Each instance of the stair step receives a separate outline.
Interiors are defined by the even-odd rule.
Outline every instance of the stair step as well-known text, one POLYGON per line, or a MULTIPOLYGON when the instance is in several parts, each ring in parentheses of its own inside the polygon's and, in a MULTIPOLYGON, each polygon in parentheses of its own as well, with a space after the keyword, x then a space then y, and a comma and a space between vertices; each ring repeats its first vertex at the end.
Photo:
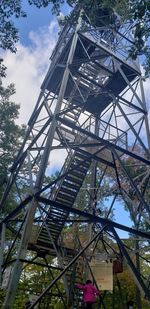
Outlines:
POLYGON ((80 187, 82 183, 82 179, 76 178, 70 175, 67 175, 66 177, 66 181, 67 180, 73 183, 74 185, 74 183, 79 185, 80 187))
POLYGON ((74 168, 74 166, 79 166, 76 168, 82 169, 87 172, 87 168, 88 169, 90 165, 89 162, 84 160, 85 161, 78 159, 76 159, 74 163, 73 161, 71 164, 71 168, 74 168))
POLYGON ((66 120, 71 122, 74 123, 75 121, 74 117, 70 117, 66 114, 63 118, 63 119, 67 119, 66 120))
POLYGON ((85 172, 84 174, 80 172, 81 171, 77 169, 73 171, 70 171, 72 172, 67 174, 69 175, 72 176, 70 175, 77 177, 78 177, 82 178, 80 177, 84 178, 85 176, 85 172))
POLYGON ((76 183, 72 184, 68 179, 65 179, 61 187, 66 186, 64 187, 75 189, 78 191, 80 186, 80 184, 76 183))
POLYGON ((57 195, 57 200, 59 198, 60 200, 60 198, 64 200, 66 200, 72 202, 73 202, 75 198, 74 197, 73 195, 69 194, 67 194, 63 192, 61 194, 60 190, 57 195))
POLYGON ((61 190, 60 188, 59 193, 63 194, 66 193, 67 195, 71 195, 75 197, 76 197, 76 195, 77 191, 72 189, 73 188, 68 189, 70 188, 61 187, 61 190))
POLYGON ((57 202, 63 205, 63 204, 70 207, 71 205, 72 207, 72 201, 69 201, 69 200, 62 197, 58 197, 56 198, 56 202, 57 202))
POLYGON ((70 168, 76 170, 82 174, 84 174, 85 175, 87 171, 87 166, 79 164, 72 162, 70 166, 70 168))
POLYGON ((59 223, 57 222, 63 223, 65 217, 65 215, 63 219, 63 217, 61 217, 58 219, 55 218, 51 219, 53 218, 49 219, 47 217, 46 223, 49 227, 49 225, 54 226, 57 224, 59 223))
MULTIPOLYGON (((58 230, 59 232, 60 228, 58 224, 57 227, 55 224, 55 229, 53 226, 49 225, 48 229, 50 230, 50 234, 54 231, 57 231, 58 230), (50 229, 50 228, 51 228, 52 229, 50 229)), ((48 234, 48 233, 47 229, 43 228, 41 232, 42 235, 47 234, 48 234)))
POLYGON ((51 207, 50 212, 48 217, 50 220, 57 219, 57 220, 62 218, 62 217, 67 215, 65 214, 69 214, 68 213, 66 210, 62 211, 64 210, 59 211, 57 210, 56 212, 56 209, 52 208, 51 207))
MULTIPOLYGON (((73 155, 69 154, 70 157, 68 157, 65 164, 63 168, 63 172, 68 170, 68 174, 58 183, 56 193, 54 188, 53 197, 54 201, 66 206, 72 207, 75 201, 77 195, 84 180, 86 174, 91 162, 86 153, 77 151, 73 155), (74 170, 70 169, 74 168, 74 170)), ((49 215, 47 217, 46 222, 47 226, 50 231, 54 241, 57 241, 65 224, 65 222, 68 216, 68 211, 61 210, 56 208, 52 206, 49 211, 49 215)), ((48 233, 44 226, 42 226, 37 240, 47 244, 51 242, 50 241, 48 233)), ((69 120, 73 121, 73 117, 75 116, 74 112, 69 112, 65 115, 69 120)))
POLYGON ((81 152, 77 154, 76 153, 74 157, 76 161, 77 160, 83 161, 84 164, 84 161, 89 162, 90 162, 90 160, 87 155, 86 153, 86 155, 82 152, 81 152))

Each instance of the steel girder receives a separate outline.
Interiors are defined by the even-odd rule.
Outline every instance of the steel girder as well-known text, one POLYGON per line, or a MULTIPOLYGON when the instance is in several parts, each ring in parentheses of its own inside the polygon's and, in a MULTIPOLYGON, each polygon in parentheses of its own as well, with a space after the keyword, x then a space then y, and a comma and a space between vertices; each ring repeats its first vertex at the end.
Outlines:
MULTIPOLYGON (((28 123, 26 135, 21 148, 10 170, 10 176, 1 203, 1 208, 5 207, 9 195, 17 187, 16 208, 1 221, 2 236, 1 240, 2 246, 0 266, 4 269, 12 263, 13 268, 5 301, 3 308, 11 308, 15 298, 16 292, 24 261, 26 261, 27 252, 35 252, 36 254, 28 263, 36 261, 37 265, 42 263, 37 258, 42 258, 50 271, 51 265, 46 263, 46 255, 56 257, 62 270, 52 281, 31 307, 35 306, 38 302, 78 259, 86 252, 86 259, 88 255, 87 249, 91 244, 101 242, 98 236, 110 231, 118 246, 117 252, 126 258, 129 267, 139 287, 150 301, 149 291, 139 271, 134 265, 125 245, 116 232, 116 228, 126 231, 145 240, 145 244, 149 240, 150 236, 146 229, 141 230, 141 222, 149 223, 149 205, 147 199, 147 193, 149 189, 149 167, 150 163, 149 154, 150 139, 146 105, 143 88, 143 80, 138 64, 129 57, 129 50, 134 42, 131 36, 132 25, 128 23, 121 24, 118 19, 112 24, 103 25, 103 21, 97 26, 93 25, 84 10, 79 11, 75 9, 76 13, 65 25, 52 54, 50 67, 41 87, 41 92, 32 115, 28 123), (60 240, 63 231, 69 221, 75 222, 79 221, 80 227, 85 222, 92 224, 91 237, 87 245, 80 250, 74 251, 74 257, 65 267, 63 263, 63 250, 68 250, 68 254, 72 254, 72 250, 63 246, 60 240), (108 219, 113 210, 118 197, 125 204, 132 219, 133 228, 108 219), (100 209, 98 203, 101 198, 99 191, 103 184, 104 180, 110 177, 110 169, 115 176, 109 192, 105 192, 106 197, 113 197, 105 215, 98 213, 100 209), (50 173, 49 157, 55 152, 61 160, 60 174, 54 181, 50 181, 46 178, 50 173), (77 209, 76 200, 82 189, 89 193, 91 201, 85 212, 77 209), (90 191, 84 187, 84 182, 93 162, 95 162, 94 177, 90 191), (14 238, 6 255, 3 253, 6 249, 4 233, 6 227, 11 232, 14 238), (139 165, 143 168, 138 178, 134 177, 124 161, 128 158, 134 169, 139 165), (97 175, 101 168, 102 174, 97 175), (126 184, 130 183, 131 187, 126 184)), ((63 277, 67 297, 69 297, 69 285, 65 277, 63 277)), ((139 258, 143 258, 139 252, 139 258)))

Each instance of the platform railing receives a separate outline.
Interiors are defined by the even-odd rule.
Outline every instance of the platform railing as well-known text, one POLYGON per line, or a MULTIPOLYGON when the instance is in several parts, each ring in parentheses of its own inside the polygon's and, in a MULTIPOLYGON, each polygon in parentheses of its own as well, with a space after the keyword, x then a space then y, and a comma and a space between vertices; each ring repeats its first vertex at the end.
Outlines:
MULTIPOLYGON (((113 125, 108 123, 103 120, 99 119, 99 124, 98 137, 102 138, 111 142, 117 145, 126 149, 128 149, 128 137, 127 132, 124 131, 113 125)), ((85 121, 82 125, 81 128, 82 128, 88 132, 95 134, 95 118, 90 115, 85 121)))

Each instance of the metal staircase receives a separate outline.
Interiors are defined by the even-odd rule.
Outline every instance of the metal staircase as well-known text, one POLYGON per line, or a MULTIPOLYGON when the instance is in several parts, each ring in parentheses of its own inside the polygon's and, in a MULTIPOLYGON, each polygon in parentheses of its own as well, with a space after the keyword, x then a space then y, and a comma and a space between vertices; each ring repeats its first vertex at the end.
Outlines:
MULTIPOLYGON (((84 180, 91 163, 91 160, 89 159, 87 154, 82 153, 75 151, 73 155, 69 156, 66 161, 65 168, 63 166, 62 173, 68 173, 55 187, 50 198, 51 199, 63 205, 66 205, 72 207, 84 180)), ((48 211, 46 222, 47 227, 50 231, 54 242, 57 243, 58 239, 63 228, 66 222, 68 215, 68 211, 58 209, 51 207, 48 211)), ((43 247, 48 247, 50 243, 49 236, 47 230, 44 225, 40 231, 37 240, 37 246, 41 245, 43 247)))
MULTIPOLYGON (((84 264, 84 260, 82 256, 81 256, 77 262, 69 269, 66 275, 68 279, 68 283, 70 287, 69 292, 69 302, 68 307, 74 309, 80 308, 82 305, 83 298, 82 291, 75 289, 75 283, 83 283, 83 278, 84 264)), ((66 265, 68 265, 68 262, 71 260, 67 258, 66 261, 66 265)))
MULTIPOLYGON (((72 103, 81 106, 84 98, 85 102, 85 107, 88 111, 92 111, 93 113, 103 111, 107 105, 111 102, 112 99, 108 93, 106 98, 106 90, 113 91, 114 95, 116 95, 122 91, 128 84, 123 79, 118 69, 110 65, 108 70, 108 65, 106 61, 108 57, 108 51, 100 46, 96 46, 89 38, 82 34, 81 36, 82 40, 86 46, 88 52, 91 57, 99 56, 100 60, 91 61, 80 64, 79 59, 81 59, 81 55, 83 52, 83 48, 79 42, 77 46, 73 63, 70 67, 71 72, 74 76, 78 87, 75 87, 70 77, 68 89, 66 89, 65 98, 69 95, 72 99, 72 103)), ((50 197, 49 198, 63 205, 66 205, 72 207, 78 194, 91 163, 88 152, 78 151, 74 151, 72 150, 68 156, 60 174, 60 177, 64 172, 65 176, 56 185, 50 197)), ((47 227, 51 233, 54 242, 57 243, 61 232, 68 216, 68 211, 62 210, 51 207, 48 211, 46 222, 47 227)), ((59 89, 58 86, 58 82, 61 77, 60 67, 56 66, 52 76, 53 80, 49 79, 48 84, 46 78, 43 84, 47 83, 47 89, 55 92, 56 94, 59 89), (55 85, 55 80, 57 81, 57 85, 55 85)), ((40 230, 37 240, 37 245, 40 246, 45 247, 49 246, 50 240, 47 230, 44 225, 40 230)), ((67 121, 72 124, 77 124, 80 114, 80 108, 66 113, 62 117, 63 121, 67 121)), ((64 126, 60 123, 59 129, 63 135, 66 142, 79 138, 79 136, 74 136, 74 131, 64 126)), ((132 81, 136 76, 136 71, 123 62, 121 66, 129 81, 132 81)), ((59 63, 64 62, 62 55, 60 56, 59 63)), ((63 52, 65 54, 65 46, 63 52)))

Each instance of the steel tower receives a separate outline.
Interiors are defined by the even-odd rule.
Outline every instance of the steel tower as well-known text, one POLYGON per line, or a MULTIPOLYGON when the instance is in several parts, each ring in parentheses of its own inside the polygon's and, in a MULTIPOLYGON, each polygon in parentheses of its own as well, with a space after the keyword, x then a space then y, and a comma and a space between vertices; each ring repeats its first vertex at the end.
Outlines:
MULTIPOLYGON (((23 266, 29 263, 34 263, 48 269, 52 275, 53 268, 57 268, 58 273, 56 277, 51 276, 49 283, 30 308, 35 307, 55 285, 58 290, 58 296, 65 308, 77 308, 72 285, 76 279, 78 265, 86 264, 86 268, 90 271, 89 258, 91 248, 97 250, 98 243, 103 243, 106 235, 114 240, 116 249, 115 254, 126 261, 138 287, 145 297, 150 301, 150 294, 147 282, 148 278, 144 278, 140 273, 139 265, 143 256, 137 247, 136 254, 132 247, 128 249, 124 242, 119 236, 118 229, 130 233, 136 240, 139 247, 139 238, 147 244, 150 238, 147 228, 149 224, 150 208, 147 201, 150 173, 150 156, 149 152, 150 144, 149 129, 142 77, 139 64, 130 58, 129 52, 134 43, 132 36, 132 25, 128 21, 122 24, 119 18, 111 11, 104 9, 98 9, 94 21, 90 17, 90 12, 76 7, 65 23, 51 57, 51 64, 41 87, 40 94, 31 117, 28 123, 25 139, 10 171, 10 176, 1 203, 2 211, 15 187, 16 205, 15 209, 1 221, 1 256, 0 265, 3 272, 11 265, 12 269, 5 301, 3 308, 12 308, 23 266), (81 244, 80 238, 73 237, 74 248, 67 246, 64 240, 65 229, 71 221, 75 223, 74 237, 83 226, 90 229, 85 244, 81 244), (132 219, 132 224, 122 224, 111 219, 111 214, 118 200, 122 209, 124 204, 132 219), (91 181, 89 207, 85 209, 78 207, 77 203, 78 195, 85 186, 85 178, 91 173, 91 181), (110 192, 105 192, 106 197, 111 201, 107 211, 103 214, 99 205, 100 192, 104 179, 107 179, 113 175, 110 192), (59 175, 56 179, 49 181, 49 176, 51 164, 51 158, 53 154, 61 159, 62 165, 59 175), (57 283, 63 277, 65 296, 59 290, 57 283), (9 247, 5 238, 8 230, 13 240, 9 247), (74 267, 74 279, 69 279, 67 272, 74 267), (50 257, 57 258, 57 267, 46 259, 50 257), (138 167, 142 167, 140 173, 136 178, 132 171, 138 167), (130 252, 136 255, 137 263, 133 263, 130 252), (127 158, 131 165, 126 163, 127 158)), ((109 255, 114 254, 114 249, 106 243, 102 250, 109 255)), ((104 300, 100 303, 105 308, 104 300)))

